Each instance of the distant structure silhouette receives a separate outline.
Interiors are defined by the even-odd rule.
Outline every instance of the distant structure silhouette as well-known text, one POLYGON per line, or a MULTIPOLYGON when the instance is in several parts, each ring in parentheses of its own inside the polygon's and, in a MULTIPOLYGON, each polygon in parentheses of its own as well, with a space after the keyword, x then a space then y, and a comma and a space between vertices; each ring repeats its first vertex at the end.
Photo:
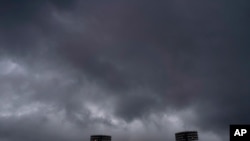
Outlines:
POLYGON ((90 141, 111 141, 111 136, 107 135, 91 135, 90 137, 90 141))
POLYGON ((175 134, 176 141, 198 141, 198 135, 197 131, 185 131, 183 132, 179 132, 175 134))

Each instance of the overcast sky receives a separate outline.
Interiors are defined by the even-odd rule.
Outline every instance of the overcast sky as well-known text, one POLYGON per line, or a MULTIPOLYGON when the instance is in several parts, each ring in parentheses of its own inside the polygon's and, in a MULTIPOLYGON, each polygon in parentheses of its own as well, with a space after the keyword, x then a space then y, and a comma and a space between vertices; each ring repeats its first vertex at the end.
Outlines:
POLYGON ((145 0, 22 0, 0 0, 0 141, 89 141, 90 135, 95 134, 105 134, 112 135, 113 141, 174 141, 176 132, 187 130, 198 130, 201 141, 227 141, 229 137, 229 124, 250 124, 250 94, 250 54, 250 11, 249 0, 167 0, 163 1, 145 0))

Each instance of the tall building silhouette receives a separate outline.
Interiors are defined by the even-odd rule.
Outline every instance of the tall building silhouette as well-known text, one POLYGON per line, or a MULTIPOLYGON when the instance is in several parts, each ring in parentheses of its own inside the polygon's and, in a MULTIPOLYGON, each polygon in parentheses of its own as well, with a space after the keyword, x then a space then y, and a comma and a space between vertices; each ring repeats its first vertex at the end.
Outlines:
POLYGON ((111 136, 107 135, 91 135, 90 140, 91 141, 111 141, 111 136))
POLYGON ((182 132, 179 132, 175 134, 176 141, 197 141, 198 139, 198 135, 197 131, 186 131, 182 132))

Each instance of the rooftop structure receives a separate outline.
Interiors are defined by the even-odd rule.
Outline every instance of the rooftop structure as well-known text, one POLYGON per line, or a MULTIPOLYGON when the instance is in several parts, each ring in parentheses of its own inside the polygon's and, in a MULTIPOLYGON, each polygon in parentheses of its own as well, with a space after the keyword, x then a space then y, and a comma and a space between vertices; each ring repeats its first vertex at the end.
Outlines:
POLYGON ((111 141, 111 136, 107 135, 91 135, 90 140, 91 141, 111 141))
POLYGON ((175 134, 176 141, 198 141, 198 135, 197 131, 185 131, 183 132, 179 132, 175 134))

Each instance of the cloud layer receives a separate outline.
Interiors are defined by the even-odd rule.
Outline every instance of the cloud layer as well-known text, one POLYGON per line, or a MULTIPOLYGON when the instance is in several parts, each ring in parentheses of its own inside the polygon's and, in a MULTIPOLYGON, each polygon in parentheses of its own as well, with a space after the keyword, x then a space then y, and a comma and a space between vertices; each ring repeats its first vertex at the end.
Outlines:
POLYGON ((51 0, 37 1, 25 0, 21 2, 14 0, 5 0, 0 2, 0 92, 0 141, 8 141, 83 140, 89 140, 90 134, 111 134, 114 140, 120 141, 149 140, 174 140, 174 133, 183 130, 198 130, 201 139, 205 141, 212 140, 217 141, 228 140, 228 124, 249 123, 249 80, 249 26, 249 2, 245 0, 239 2, 220 0, 204 1, 192 0, 187 2, 182 0, 170 0, 162 2, 144 1, 116 1, 112 0, 104 1, 51 0))

